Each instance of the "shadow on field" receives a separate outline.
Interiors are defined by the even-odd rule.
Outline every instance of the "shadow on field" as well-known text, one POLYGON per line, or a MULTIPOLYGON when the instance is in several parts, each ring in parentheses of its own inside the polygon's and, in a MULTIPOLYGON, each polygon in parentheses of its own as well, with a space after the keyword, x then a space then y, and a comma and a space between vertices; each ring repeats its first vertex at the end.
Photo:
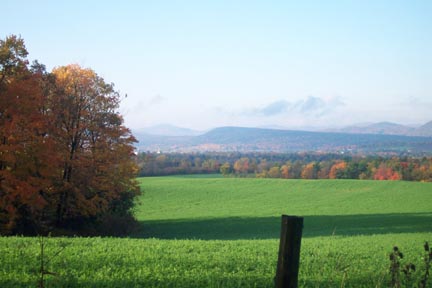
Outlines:
MULTIPOLYGON (((140 222, 141 228, 138 232, 130 236, 141 238, 180 239, 226 240, 245 239, 270 239, 279 238, 280 228, 280 217, 263 217, 251 218, 231 217, 229 218, 197 219, 186 219, 164 220, 144 221, 140 222)), ((405 233, 432 232, 432 213, 407 213, 405 214, 385 214, 363 215, 345 215, 305 216, 304 224, 303 237, 329 236, 332 235, 364 235, 394 233, 405 233)))

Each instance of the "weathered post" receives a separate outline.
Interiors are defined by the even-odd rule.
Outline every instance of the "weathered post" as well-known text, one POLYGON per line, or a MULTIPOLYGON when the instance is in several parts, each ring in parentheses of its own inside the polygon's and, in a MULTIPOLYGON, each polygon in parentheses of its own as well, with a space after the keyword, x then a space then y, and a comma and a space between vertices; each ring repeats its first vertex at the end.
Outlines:
POLYGON ((281 231, 279 252, 275 283, 276 288, 297 288, 298 284, 298 278, 300 254, 301 239, 302 235, 303 221, 302 217, 282 215, 281 231))

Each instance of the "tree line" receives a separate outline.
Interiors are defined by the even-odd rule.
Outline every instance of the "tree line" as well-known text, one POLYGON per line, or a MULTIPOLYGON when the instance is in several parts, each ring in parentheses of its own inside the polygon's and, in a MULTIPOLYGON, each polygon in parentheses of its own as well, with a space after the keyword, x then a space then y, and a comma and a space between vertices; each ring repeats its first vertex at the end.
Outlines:
POLYGON ((151 153, 140 153, 137 157, 137 161, 140 171, 140 176, 155 176, 185 174, 197 174, 220 173, 224 176, 239 177, 301 179, 359 179, 382 180, 431 181, 432 181, 432 157, 426 157, 419 158, 411 157, 352 156, 347 156, 339 154, 323 153, 236 153, 232 153, 169 153, 165 154, 151 153))
POLYGON ((49 73, 44 66, 35 60, 31 65, 27 58, 28 54, 23 38, 12 35, 0 40, 0 235, 21 233, 28 234, 41 234, 49 232, 63 233, 122 233, 115 226, 125 229, 134 221, 130 211, 135 196, 140 193, 134 176, 138 172, 135 162, 132 158, 135 140, 130 131, 124 126, 122 117, 119 113, 120 94, 115 90, 113 83, 108 83, 91 69, 81 67, 74 64, 55 68, 49 73))

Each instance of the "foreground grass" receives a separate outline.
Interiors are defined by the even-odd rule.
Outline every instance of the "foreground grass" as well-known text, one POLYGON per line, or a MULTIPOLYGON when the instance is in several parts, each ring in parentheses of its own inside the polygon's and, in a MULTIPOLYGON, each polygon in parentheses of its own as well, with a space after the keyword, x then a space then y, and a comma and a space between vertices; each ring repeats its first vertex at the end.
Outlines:
MULTIPOLYGON (((47 276, 47 287, 273 287, 277 256, 278 240, 235 240, 225 241, 137 239, 102 238, 54 238, 48 240, 48 257, 63 246, 67 245, 60 255, 52 259, 48 267, 49 271, 56 272, 60 276, 47 276)), ((406 262, 421 263, 423 241, 432 237, 432 233, 420 233, 416 234, 398 234, 344 237, 340 236, 307 238, 302 244, 300 276, 299 283, 301 287, 388 287, 389 278, 388 273, 389 264, 388 255, 393 245, 397 243, 406 256, 406 262)), ((35 287, 37 282, 38 257, 39 252, 36 238, 4 237, 0 239, 0 287, 35 287)), ((415 278, 420 278, 420 272, 416 272, 415 278)))
MULTIPOLYGON (((280 224, 280 214, 293 214, 305 217, 299 280, 300 287, 389 287, 389 253, 395 244, 405 253, 404 263, 412 262, 421 267, 424 241, 432 242, 432 217, 431 213, 432 183, 361 181, 313 181, 270 179, 231 179, 180 177, 156 177, 140 179, 144 194, 136 208, 136 212, 142 228, 128 238, 48 238, 47 259, 62 247, 67 246, 58 256, 52 258, 47 268, 59 276, 47 276, 46 287, 273 287, 273 278, 275 274, 280 224)), ((15 237, 0 237, 0 287, 33 287, 37 285, 40 252, 37 238, 15 237)), ((420 279, 421 268, 413 276, 416 282, 420 279)))

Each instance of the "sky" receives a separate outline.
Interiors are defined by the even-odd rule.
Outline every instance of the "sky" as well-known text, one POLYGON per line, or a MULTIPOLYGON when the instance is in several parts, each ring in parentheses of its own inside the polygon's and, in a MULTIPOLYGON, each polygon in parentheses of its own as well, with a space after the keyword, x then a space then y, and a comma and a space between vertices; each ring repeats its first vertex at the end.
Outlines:
POLYGON ((281 127, 294 129, 343 127, 354 124, 387 121, 410 125, 420 125, 432 120, 432 1, 403 0, 277 1, 204 0, 196 1, 143 0, 139 1, 61 1, 3 0, 1 4, 0 39, 12 34, 19 35, 25 40, 30 60, 38 60, 50 70, 55 67, 75 63, 94 70, 108 82, 112 82, 123 97, 120 109, 127 126, 135 130, 159 124, 169 124, 197 130, 204 130, 220 126, 281 127))

